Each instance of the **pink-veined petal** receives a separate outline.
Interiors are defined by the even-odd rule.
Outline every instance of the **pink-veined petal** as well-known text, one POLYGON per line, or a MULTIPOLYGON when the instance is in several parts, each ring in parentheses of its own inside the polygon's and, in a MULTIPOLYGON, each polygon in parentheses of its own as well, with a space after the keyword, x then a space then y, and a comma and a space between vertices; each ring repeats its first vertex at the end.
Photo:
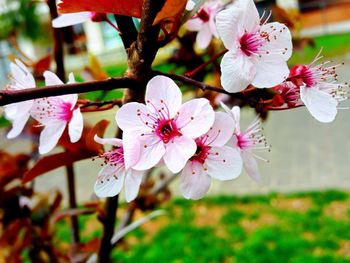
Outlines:
MULTIPOLYGON (((141 171, 150 169, 156 165, 164 155, 165 153, 165 149, 164 144, 157 136, 149 135, 150 136, 146 136, 142 137, 139 141, 140 149, 140 156, 138 162, 134 165, 132 167, 133 169, 141 171)), ((125 152, 127 148, 124 148, 124 152, 125 152)))
POLYGON ((140 141, 139 140, 138 135, 134 133, 136 132, 130 131, 132 132, 124 132, 123 135, 123 140, 124 160, 125 167, 128 171, 130 169, 129 168, 135 165, 139 160, 141 149, 140 141))
POLYGON ((28 114, 27 112, 26 114, 18 116, 18 117, 12 120, 12 128, 7 135, 8 140, 9 139, 12 139, 18 136, 22 131, 30 116, 29 112, 28 114))
POLYGON ((64 131, 66 124, 65 122, 57 122, 50 125, 45 126, 40 135, 39 144, 39 154, 43 154, 47 153, 53 149, 57 144, 64 131))
POLYGON ((101 198, 107 197, 111 197, 115 196, 120 193, 121 190, 124 182, 125 174, 125 169, 121 166, 114 166, 106 165, 100 171, 95 184, 94 189, 96 195, 101 198))
POLYGON ((80 108, 77 108, 77 109, 73 111, 72 118, 69 123, 68 126, 68 132, 70 139, 71 142, 74 143, 78 141, 81 137, 83 130, 83 116, 80 110, 80 108))
POLYGON ((206 135, 205 144, 214 147, 219 147, 225 145, 231 137, 234 131, 235 123, 233 119, 227 113, 221 112, 216 112, 215 115, 215 120, 213 125, 207 133, 206 135))
POLYGON ((176 121, 176 125, 180 130, 182 134, 186 136, 191 138, 195 138, 199 137, 207 132, 212 125, 215 118, 215 114, 213 109, 207 99, 199 98, 201 99, 194 99, 187 102, 182 105, 179 111, 178 119, 177 117, 176 121))
POLYGON ((98 143, 104 145, 108 144, 111 145, 118 147, 122 147, 123 145, 122 140, 118 138, 102 138, 97 135, 97 134, 94 136, 94 140, 98 143))
POLYGON ((263 32, 268 32, 270 41, 267 41, 265 45, 263 46, 262 50, 270 51, 268 52, 271 53, 275 54, 276 52, 280 54, 279 56, 286 61, 291 57, 293 49, 292 38, 291 34, 288 28, 283 24, 276 22, 272 22, 274 23, 268 23, 264 25, 262 25, 260 31, 263 32))
POLYGON ((213 35, 211 31, 209 23, 205 23, 202 28, 198 31, 196 39, 196 42, 198 46, 200 49, 204 49, 208 47, 212 39, 213 35))
POLYGON ((91 13, 89 12, 80 12, 76 13, 66 14, 61 15, 53 20, 52 22, 52 26, 55 28, 58 28, 70 26, 82 23, 90 20, 91 16, 91 13))
POLYGON ((126 174, 125 181, 125 197, 127 202, 130 202, 134 200, 137 196, 139 191, 140 185, 142 181, 142 178, 145 173, 145 171, 138 171, 131 169, 129 169, 126 174))
POLYGON ((198 31, 202 28, 203 24, 202 20, 199 18, 191 18, 193 19, 189 19, 185 24, 185 27, 190 31, 198 31))
POLYGON ((259 27, 260 23, 260 17, 257 9, 255 4, 253 0, 236 0, 233 4, 233 6, 238 8, 242 10, 243 14, 241 25, 243 30, 249 32, 253 32, 259 27))
POLYGON ((288 78, 289 74, 289 70, 288 66, 286 62, 282 57, 278 56, 263 56, 257 61, 256 65, 256 73, 252 81, 252 85, 258 88, 268 88, 273 87, 280 84, 288 78))
POLYGON ((197 147, 197 146, 194 140, 188 137, 184 136, 179 136, 181 137, 176 137, 168 143, 165 145, 166 149, 166 152, 163 158, 166 165, 169 169, 170 171, 174 173, 178 173, 185 165, 188 160, 195 154, 197 147))
POLYGON ((151 111, 155 111, 155 109, 160 110, 166 115, 170 118, 174 117, 179 109, 182 103, 182 94, 179 88, 173 80, 167 77, 163 76, 156 76, 150 80, 147 85, 145 97, 146 104, 151 111))
POLYGON ((301 94, 300 92, 301 99, 309 111, 312 116, 317 120, 324 123, 328 123, 332 122, 336 118, 338 101, 329 94, 314 88, 304 87, 300 87, 301 94))
POLYGON ((211 179, 209 175, 205 172, 203 166, 198 162, 193 162, 189 161, 185 166, 181 174, 180 181, 180 189, 182 193, 185 198, 190 199, 197 200, 203 197, 208 191, 211 183, 211 179))
POLYGON ((153 122, 146 115, 151 113, 147 106, 143 104, 135 102, 131 102, 124 105, 117 111, 116 116, 116 122, 120 129, 121 129, 125 132, 133 131, 135 135, 136 133, 140 134, 151 130, 146 124, 148 121, 153 122))
POLYGON ((223 88, 227 91, 232 93, 239 92, 243 90, 251 83, 254 78, 256 71, 255 65, 253 63, 248 57, 240 53, 234 54, 236 53, 228 52, 223 56, 221 63, 221 83, 223 88))
POLYGON ((242 8, 231 7, 220 12, 216 16, 216 26, 219 37, 221 38, 226 49, 231 50, 235 50, 239 48, 239 39, 241 31, 239 24, 243 16, 242 8))
POLYGON ((231 180, 237 178, 241 174, 242 170, 243 164, 239 149, 235 149, 227 146, 221 147, 214 147, 210 150, 210 154, 203 165, 207 168, 207 173, 212 177, 219 180, 231 180))
POLYGON ((247 150, 242 150, 241 153, 244 167, 247 173, 257 184, 261 184, 261 178, 257 162, 253 155, 251 151, 247 150))

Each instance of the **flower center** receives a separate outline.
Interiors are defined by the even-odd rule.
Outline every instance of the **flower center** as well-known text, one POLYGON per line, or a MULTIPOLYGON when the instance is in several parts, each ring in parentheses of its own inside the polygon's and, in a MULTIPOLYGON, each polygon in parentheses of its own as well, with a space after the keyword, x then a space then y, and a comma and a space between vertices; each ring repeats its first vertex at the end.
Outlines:
POLYGON ((196 139, 197 148, 195 153, 190 159, 190 161, 196 161, 202 164, 204 163, 207 158, 209 154, 209 150, 212 148, 209 146, 205 145, 201 139, 196 139))
POLYGON ((260 35, 256 34, 248 33, 246 33, 241 37, 240 42, 240 47, 242 51, 246 56, 250 56, 258 53, 259 49, 260 49, 264 42, 262 37, 260 35))
POLYGON ((73 111, 75 109, 71 110, 72 105, 70 103, 66 102, 65 102, 60 105, 60 110, 58 114, 57 115, 60 120, 67 121, 67 122, 71 120, 72 119, 73 111))
POLYGON ((168 143, 169 141, 175 137, 180 136, 182 135, 176 125, 175 121, 171 119, 170 120, 166 120, 162 119, 164 120, 159 120, 156 130, 156 133, 161 139, 164 143, 168 143))
POLYGON ((124 164, 124 156, 123 147, 120 147, 113 149, 98 156, 103 159, 104 159, 104 163, 105 165, 110 164, 108 165, 116 166, 122 164, 124 164))
POLYGON ((208 22, 210 18, 209 13, 205 10, 203 8, 197 13, 197 17, 203 21, 204 22, 208 22))

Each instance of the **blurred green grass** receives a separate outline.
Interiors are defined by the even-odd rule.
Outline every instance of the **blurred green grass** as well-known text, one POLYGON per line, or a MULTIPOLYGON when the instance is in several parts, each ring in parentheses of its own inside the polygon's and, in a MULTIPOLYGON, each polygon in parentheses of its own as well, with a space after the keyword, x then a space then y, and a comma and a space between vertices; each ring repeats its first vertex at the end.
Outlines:
MULTIPOLYGON (((140 228, 128 234, 122 243, 113 251, 113 262, 212 262, 278 263, 282 262, 299 263, 343 263, 350 262, 350 196, 347 192, 333 191, 290 194, 273 194, 258 196, 225 196, 211 197, 198 201, 189 201, 182 198, 175 199, 161 208, 167 211, 167 215, 159 217, 145 224, 140 228)), ((81 217, 80 223, 84 242, 101 235, 101 228, 94 216, 81 217)), ((67 224, 57 224, 58 240, 67 242, 67 224)), ((141 217, 141 213, 136 216, 141 217)))

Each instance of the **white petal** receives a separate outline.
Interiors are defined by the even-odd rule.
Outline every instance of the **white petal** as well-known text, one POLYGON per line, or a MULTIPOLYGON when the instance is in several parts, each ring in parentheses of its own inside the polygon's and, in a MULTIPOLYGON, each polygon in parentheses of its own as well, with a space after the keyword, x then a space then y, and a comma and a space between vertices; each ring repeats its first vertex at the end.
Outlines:
POLYGON ((193 18, 189 20, 185 23, 185 27, 190 31, 198 31, 202 28, 203 24, 202 20, 198 18, 193 18))
POLYGON ((124 182, 125 174, 125 169, 121 166, 115 167, 117 166, 110 166, 108 165, 103 167, 99 174, 94 187, 94 192, 95 190, 96 195, 102 198, 107 197, 111 197, 115 196, 120 193, 121 190, 124 182))
POLYGON ((191 162, 191 161, 186 164, 181 174, 180 180, 180 189, 182 193, 185 198, 190 199, 197 200, 203 197, 208 191, 211 183, 211 179, 208 175, 204 170, 203 166, 198 162, 191 162))
POLYGON ((161 112, 165 113, 166 117, 172 118, 176 114, 180 107, 182 103, 182 94, 179 88, 173 80, 167 77, 163 76, 156 76, 149 81, 147 85, 145 99, 147 105, 151 111, 155 111, 155 107, 158 110, 164 110, 161 112))
POLYGON ((199 48, 204 49, 208 47, 212 39, 212 34, 209 23, 206 23, 201 29, 198 33, 196 38, 196 42, 199 48))
POLYGON ((15 58, 15 63, 10 62, 10 68, 13 79, 14 78, 15 82, 16 83, 10 84, 11 89, 21 89, 32 88, 36 87, 35 79, 34 78, 27 68, 20 60, 16 59, 15 58))
POLYGON ((122 147, 123 146, 122 141, 121 139, 117 138, 101 138, 96 134, 95 133, 94 139, 96 142, 103 145, 108 144, 118 147, 122 147))
POLYGON ((116 120, 117 124, 119 127, 121 129, 125 132, 132 131, 135 133, 141 133, 152 130, 148 127, 146 123, 147 121, 152 122, 146 115, 151 113, 147 106, 143 104, 135 102, 131 102, 124 105, 117 111, 116 116, 116 120))
POLYGON ((237 6, 236 7, 241 9, 244 15, 243 14, 242 23, 241 21, 244 30, 248 32, 252 32, 256 30, 259 26, 260 22, 260 17, 257 9, 253 0, 238 0, 234 2, 233 6, 237 6))
POLYGON ((70 26, 85 22, 90 20, 91 14, 90 12, 78 12, 80 13, 65 14, 61 15, 52 21, 52 25, 54 28, 58 28, 70 26))
POLYGON ((49 125, 45 126, 40 135, 39 144, 39 154, 43 154, 47 153, 53 149, 57 144, 64 131, 66 124, 65 122, 56 122, 56 123, 49 125))
POLYGON ((164 156, 164 161, 169 170, 174 173, 178 173, 184 167, 186 163, 195 153, 197 148, 196 144, 194 140, 188 137, 184 136, 179 136, 181 137, 176 137, 165 145, 166 149, 166 152, 164 156))
POLYGON ((329 94, 319 90, 315 88, 301 87, 301 99, 309 111, 312 116, 320 122, 327 123, 331 122, 335 119, 337 112, 338 101, 329 94))
POLYGON ((145 173, 145 171, 138 171, 131 169, 129 169, 126 174, 125 181, 125 197, 127 202, 130 202, 136 198, 138 194, 141 182, 142 182, 142 178, 145 173))
POLYGON ((179 111, 178 119, 177 117, 176 122, 176 126, 180 129, 182 134, 188 137, 192 138, 196 138, 206 133, 212 125, 215 118, 215 114, 213 109, 207 99, 199 98, 201 99, 194 99, 187 102, 182 105, 179 111))
POLYGON ((223 42, 225 47, 229 50, 237 50, 239 46, 239 42, 238 40, 240 36, 240 28, 239 24, 244 15, 241 9, 235 7, 231 7, 231 8, 224 10, 220 12, 216 15, 216 25, 219 36, 223 42))
POLYGON ((240 53, 235 54, 231 52, 227 52, 223 57, 221 64, 221 83, 224 89, 229 92, 233 93, 235 92, 239 92, 243 90, 251 83, 254 78, 256 71, 255 67, 252 61, 246 56, 240 53))
POLYGON ((212 177, 219 180, 231 180, 237 178, 241 174, 243 165, 242 159, 239 150, 226 146, 221 147, 213 147, 210 151, 210 157, 205 160, 204 166, 208 169, 207 173, 212 177))
POLYGON ((46 86, 59 85, 63 84, 63 83, 58 77, 56 74, 50 71, 45 71, 43 75, 45 79, 45 82, 46 86))
POLYGON ((256 183, 261 184, 261 178, 257 163, 252 153, 248 150, 243 150, 245 151, 241 151, 244 167, 248 174, 256 183))
POLYGON ((275 53, 279 51, 281 58, 282 58, 286 61, 291 57, 293 49, 292 38, 291 34, 288 28, 283 24, 276 22, 272 22, 274 23, 268 23, 262 26, 260 30, 264 33, 264 31, 269 32, 269 41, 263 46, 263 50, 267 50, 271 53, 275 53))
POLYGON ((233 134, 235 126, 235 123, 233 119, 227 113, 221 112, 216 112, 215 115, 215 120, 213 125, 205 136, 206 136, 205 143, 206 141, 206 145, 209 145, 213 147, 218 147, 222 146, 226 144, 233 134))
POLYGON ((258 88, 269 88, 277 85, 282 83, 289 75, 289 69, 287 64, 283 58, 278 56, 262 56, 258 61, 256 65, 256 74, 251 84, 258 88))
POLYGON ((138 139, 139 136, 133 132, 124 132, 123 135, 123 140, 124 160, 125 167, 128 171, 130 169, 129 168, 133 166, 139 161, 141 149, 139 138, 138 139))
POLYGON ((30 116, 29 112, 28 114, 20 115, 16 118, 12 120, 12 128, 7 135, 8 140, 9 139, 12 139, 18 136, 22 131, 30 116))
POLYGON ((74 143, 78 141, 81 137, 83 130, 83 116, 80 110, 80 108, 77 108, 77 109, 73 111, 72 118, 69 123, 68 126, 68 132, 71 142, 74 143))
MULTIPOLYGON (((145 136, 139 141, 140 149, 140 156, 138 161, 132 168, 140 171, 147 170, 155 166, 165 154, 165 148, 163 142, 159 140, 159 138, 155 136, 149 135, 151 136, 145 136)), ((124 147, 124 151, 128 150, 124 147)))

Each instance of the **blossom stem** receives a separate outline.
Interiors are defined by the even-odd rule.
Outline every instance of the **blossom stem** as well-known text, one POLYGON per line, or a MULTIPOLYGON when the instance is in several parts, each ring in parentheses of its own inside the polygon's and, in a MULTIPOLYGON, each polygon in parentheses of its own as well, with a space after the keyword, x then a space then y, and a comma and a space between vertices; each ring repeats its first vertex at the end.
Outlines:
POLYGON ((105 21, 111 26, 120 34, 121 34, 121 32, 119 28, 108 18, 106 18, 105 21))
POLYGON ((189 72, 185 73, 185 76, 191 78, 192 78, 198 73, 203 70, 209 65, 214 62, 219 58, 223 56, 224 54, 228 52, 228 50, 226 49, 222 51, 214 56, 209 60, 201 65, 195 69, 189 72))

